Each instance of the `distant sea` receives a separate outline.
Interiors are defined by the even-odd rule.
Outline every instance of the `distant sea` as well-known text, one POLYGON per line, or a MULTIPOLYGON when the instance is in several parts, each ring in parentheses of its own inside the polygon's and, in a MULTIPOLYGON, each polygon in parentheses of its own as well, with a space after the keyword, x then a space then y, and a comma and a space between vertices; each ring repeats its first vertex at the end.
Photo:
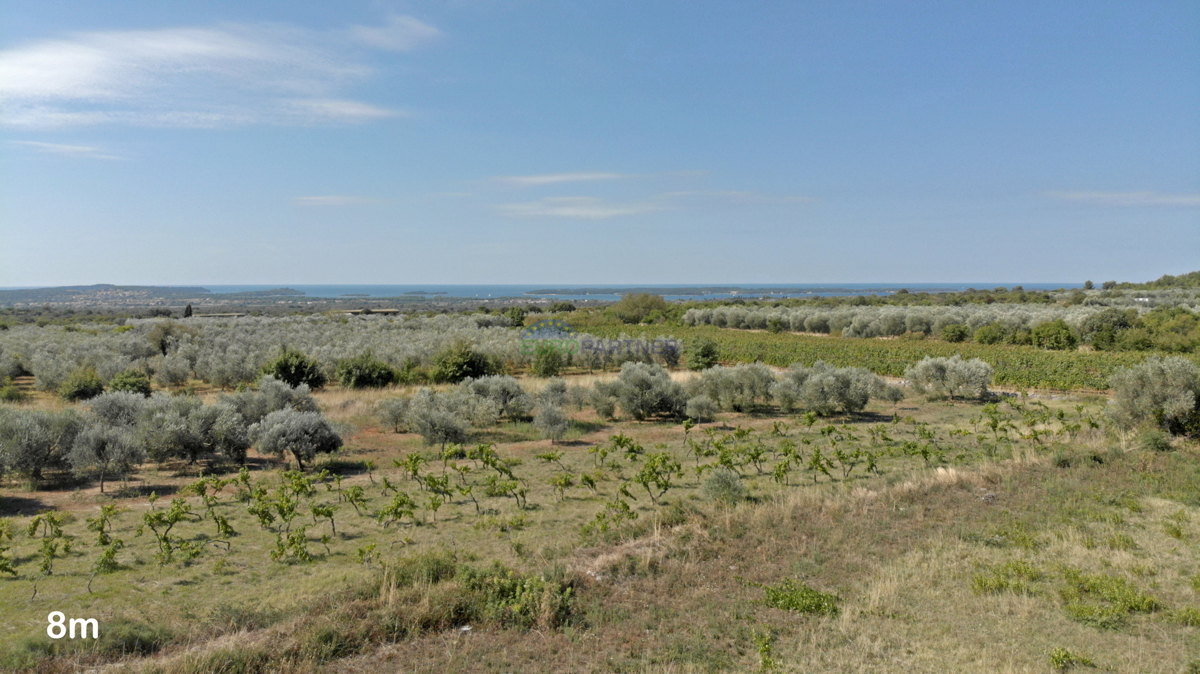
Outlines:
POLYGON ((726 299, 734 297, 758 298, 764 296, 783 298, 795 297, 891 294, 902 288, 915 292, 943 292, 1021 286, 1028 290, 1046 290, 1081 287, 1081 284, 1045 283, 979 283, 792 284, 700 284, 582 285, 560 284, 525 285, 313 285, 291 284, 249 285, 207 285, 201 286, 217 294, 263 291, 287 287, 317 298, 388 297, 410 296, 472 298, 500 298, 511 297, 574 300, 618 300, 623 289, 651 292, 655 290, 713 289, 703 294, 664 294, 667 299, 681 300, 694 299, 726 299), (558 290, 567 292, 544 293, 545 290, 558 290))

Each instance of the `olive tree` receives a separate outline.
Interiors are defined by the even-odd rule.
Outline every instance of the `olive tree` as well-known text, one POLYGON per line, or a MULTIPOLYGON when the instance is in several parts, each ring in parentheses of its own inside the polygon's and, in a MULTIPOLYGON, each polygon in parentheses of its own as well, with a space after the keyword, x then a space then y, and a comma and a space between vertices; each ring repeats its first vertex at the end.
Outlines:
POLYGON ((407 417, 408 426, 423 437, 427 444, 437 444, 444 447, 447 443, 461 443, 467 441, 469 426, 489 426, 496 423, 499 409, 493 401, 472 394, 460 388, 441 393, 423 387, 409 402, 407 417))
POLYGON ((884 391, 885 385, 879 377, 861 368, 837 368, 818 360, 811 367, 798 363, 792 365, 772 388, 772 394, 784 412, 791 412, 801 408, 824 416, 838 412, 855 413, 863 411, 873 394, 884 391))
POLYGON ((672 380, 667 370, 660 365, 647 363, 628 362, 623 364, 621 372, 615 383, 616 396, 623 411, 636 419, 641 420, 656 416, 679 417, 683 413, 687 398, 682 385, 672 380))
POLYGON ((686 417, 700 423, 704 423, 713 421, 719 408, 715 401, 705 395, 699 395, 689 399, 686 404, 685 411, 686 417))
POLYGON ((1174 434, 1200 435, 1200 367, 1185 358, 1153 356, 1140 364, 1120 370, 1109 379, 1115 394, 1110 413, 1120 427, 1131 428, 1148 422, 1174 434))
POLYGON ((704 395, 714 401, 723 409, 738 411, 747 411, 760 404, 769 403, 771 396, 771 389, 775 382, 775 377, 770 368, 760 363, 753 363, 727 367, 718 365, 705 370, 696 384, 691 387, 693 395, 704 395))
POLYGON ((470 378, 463 381, 461 387, 475 395, 489 400, 495 404, 501 415, 510 420, 523 420, 529 417, 533 402, 516 378, 506 375, 490 375, 477 378, 470 378))
POLYGON ((399 432, 406 427, 409 404, 409 399, 402 397, 394 397, 379 401, 375 406, 376 414, 382 424, 391 428, 395 432, 399 432))
POLYGON ((89 401, 88 407, 93 416, 100 422, 107 425, 132 428, 137 424, 146 405, 146 398, 138 393, 114 391, 102 394, 89 401))
POLYGON ((963 360, 959 354, 949 358, 927 356, 914 365, 906 369, 905 376, 916 390, 933 398, 972 398, 981 399, 986 397, 993 373, 993 367, 980 359, 963 360))
POLYGON ((302 412, 317 412, 319 407, 307 384, 300 384, 294 387, 270 375, 265 375, 258 381, 257 390, 247 390, 221 396, 221 401, 229 404, 242 416, 246 423, 251 425, 260 421, 272 412, 284 409, 291 409, 302 412))
POLYGON ((342 447, 342 438, 322 415, 316 412, 300 412, 293 409, 284 409, 270 413, 260 422, 251 428, 251 434, 256 437, 259 451, 263 453, 282 457, 289 453, 296 459, 299 469, 304 470, 304 461, 311 461, 317 454, 335 452, 342 447))
POLYGON ((35 482, 40 481, 46 471, 67 468, 67 458, 76 438, 83 426, 82 417, 72 409, 59 412, 39 410, 11 410, 0 414, 0 464, 7 470, 26 477, 35 482))
POLYGON ((551 440, 552 445, 562 439, 570 426, 570 419, 559 406, 547 404, 540 406, 534 417, 534 426, 541 432, 543 437, 551 440))
POLYGON ((209 406, 194 396, 170 396, 159 393, 147 400, 136 429, 138 439, 149 456, 159 462, 172 458, 184 458, 192 465, 201 459, 214 459, 219 457, 238 463, 244 463, 246 451, 251 445, 248 424, 235 405, 225 399, 209 406))
POLYGON ((85 426, 76 438, 69 456, 69 461, 73 472, 79 476, 94 470, 98 473, 101 494, 105 489, 105 478, 110 471, 125 474, 134 466, 144 460, 145 454, 129 427, 109 425, 98 420, 85 426))

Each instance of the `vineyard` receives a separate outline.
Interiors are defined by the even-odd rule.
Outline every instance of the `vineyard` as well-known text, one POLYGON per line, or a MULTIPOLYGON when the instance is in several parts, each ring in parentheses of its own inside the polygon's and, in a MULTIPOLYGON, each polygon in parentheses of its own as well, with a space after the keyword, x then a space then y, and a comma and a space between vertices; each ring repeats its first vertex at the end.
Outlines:
MULTIPOLYGON (((993 382, 999 386, 1017 389, 1104 390, 1108 388, 1108 377, 1116 371, 1143 361, 1148 354, 1123 352, 1049 351, 1032 347, 967 343, 950 343, 934 340, 880 339, 841 338, 743 331, 706 326, 625 326, 609 328, 591 325, 589 331, 607 339, 625 333, 635 337, 671 336, 683 340, 685 344, 707 339, 718 345, 721 360, 735 362, 760 362, 783 368, 797 362, 809 364, 818 360, 842 367, 861 367, 883 375, 898 377, 909 367, 926 356, 947 357, 958 354, 965 358, 980 358, 994 367, 993 382)), ((1190 358, 1200 363, 1200 356, 1192 354, 1190 358)))
MULTIPOLYGON (((1084 405, 1048 407, 1040 402, 958 407, 906 407, 904 418, 882 408, 865 416, 823 419, 810 412, 794 416, 728 416, 713 425, 599 422, 577 412, 565 445, 532 441, 530 424, 513 421, 484 432, 483 443, 429 447, 415 435, 377 427, 366 410, 344 402, 329 410, 357 429, 341 452, 318 461, 307 473, 276 468, 266 457, 250 456, 251 470, 217 466, 205 477, 199 464, 147 465, 111 495, 62 496, 47 492, 5 496, 8 504, 54 502, 0 523, 0 604, 15 608, 3 628, 9 665, 55 649, 37 634, 47 609, 89 613, 119 629, 95 646, 88 658, 110 657, 133 642, 144 653, 250 626, 264 627, 304 615, 311 597, 354 584, 378 585, 381 574, 440 555, 443 572, 474 584, 471 596, 484 603, 457 619, 485 625, 553 629, 570 623, 579 610, 569 578, 536 575, 537 566, 569 559, 575 546, 624 540, 710 507, 780 496, 795 490, 839 491, 889 482, 938 467, 965 466, 989 460, 1050 454, 1099 431, 1098 409, 1084 405), (501 562, 504 568, 468 563, 479 558, 501 562), (170 600, 144 605, 149 595, 170 600)), ((409 626, 397 633, 356 636, 347 654, 424 630, 455 625, 436 621, 423 628, 409 626)), ((319 658, 304 642, 287 652, 288 658, 319 658)))

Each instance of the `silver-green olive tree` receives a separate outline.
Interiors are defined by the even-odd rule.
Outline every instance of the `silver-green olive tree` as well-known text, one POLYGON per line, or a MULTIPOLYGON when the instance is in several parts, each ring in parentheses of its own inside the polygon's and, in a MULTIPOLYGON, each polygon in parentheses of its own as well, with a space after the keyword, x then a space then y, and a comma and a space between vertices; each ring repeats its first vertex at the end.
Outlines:
POLYGON ((1173 434, 1200 436, 1200 367, 1185 358, 1152 356, 1142 363, 1119 371, 1109 379, 1115 394, 1110 414, 1120 427, 1130 428, 1145 424, 1152 424, 1173 434))
POLYGON ((284 409, 270 413, 250 430, 252 435, 257 438, 258 449, 263 453, 283 457, 290 453, 296 460, 300 470, 304 470, 304 462, 313 460, 317 454, 335 452, 342 447, 342 438, 322 415, 316 412, 300 412, 293 409, 284 409))

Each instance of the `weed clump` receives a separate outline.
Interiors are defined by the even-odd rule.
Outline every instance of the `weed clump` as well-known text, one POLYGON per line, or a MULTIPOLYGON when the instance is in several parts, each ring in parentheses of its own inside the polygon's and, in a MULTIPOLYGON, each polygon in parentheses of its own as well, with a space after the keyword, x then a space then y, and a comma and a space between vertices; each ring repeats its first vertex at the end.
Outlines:
POLYGON ((1096 667, 1095 663, 1089 659, 1063 648, 1057 648, 1049 653, 1051 665, 1055 671, 1063 672, 1067 671, 1076 666, 1096 667))
POLYGON ((1132 613, 1151 613, 1162 608, 1158 600, 1132 586, 1123 578, 1105 574, 1085 574, 1073 569, 1066 569, 1063 573, 1066 586, 1060 590, 1060 595, 1065 603, 1065 609, 1069 617, 1079 622, 1104 629, 1118 629, 1124 626, 1132 613))
POLYGON ((838 614, 837 599, 836 595, 829 593, 823 593, 802 582, 791 579, 785 579, 776 585, 758 585, 764 590, 765 596, 763 603, 770 607, 800 613, 812 613, 825 614, 833 616, 838 614))
POLYGON ((992 569, 975 575, 972 582, 972 587, 976 594, 996 594, 1009 593, 1025 595, 1035 595, 1037 591, 1033 584, 1045 579, 1046 575, 1041 571, 1027 562, 1018 560, 1008 562, 992 569))
POLYGON ((741 478, 736 472, 728 470, 716 470, 705 483, 703 489, 706 496, 713 501, 726 505, 734 505, 748 499, 749 493, 741 478))

